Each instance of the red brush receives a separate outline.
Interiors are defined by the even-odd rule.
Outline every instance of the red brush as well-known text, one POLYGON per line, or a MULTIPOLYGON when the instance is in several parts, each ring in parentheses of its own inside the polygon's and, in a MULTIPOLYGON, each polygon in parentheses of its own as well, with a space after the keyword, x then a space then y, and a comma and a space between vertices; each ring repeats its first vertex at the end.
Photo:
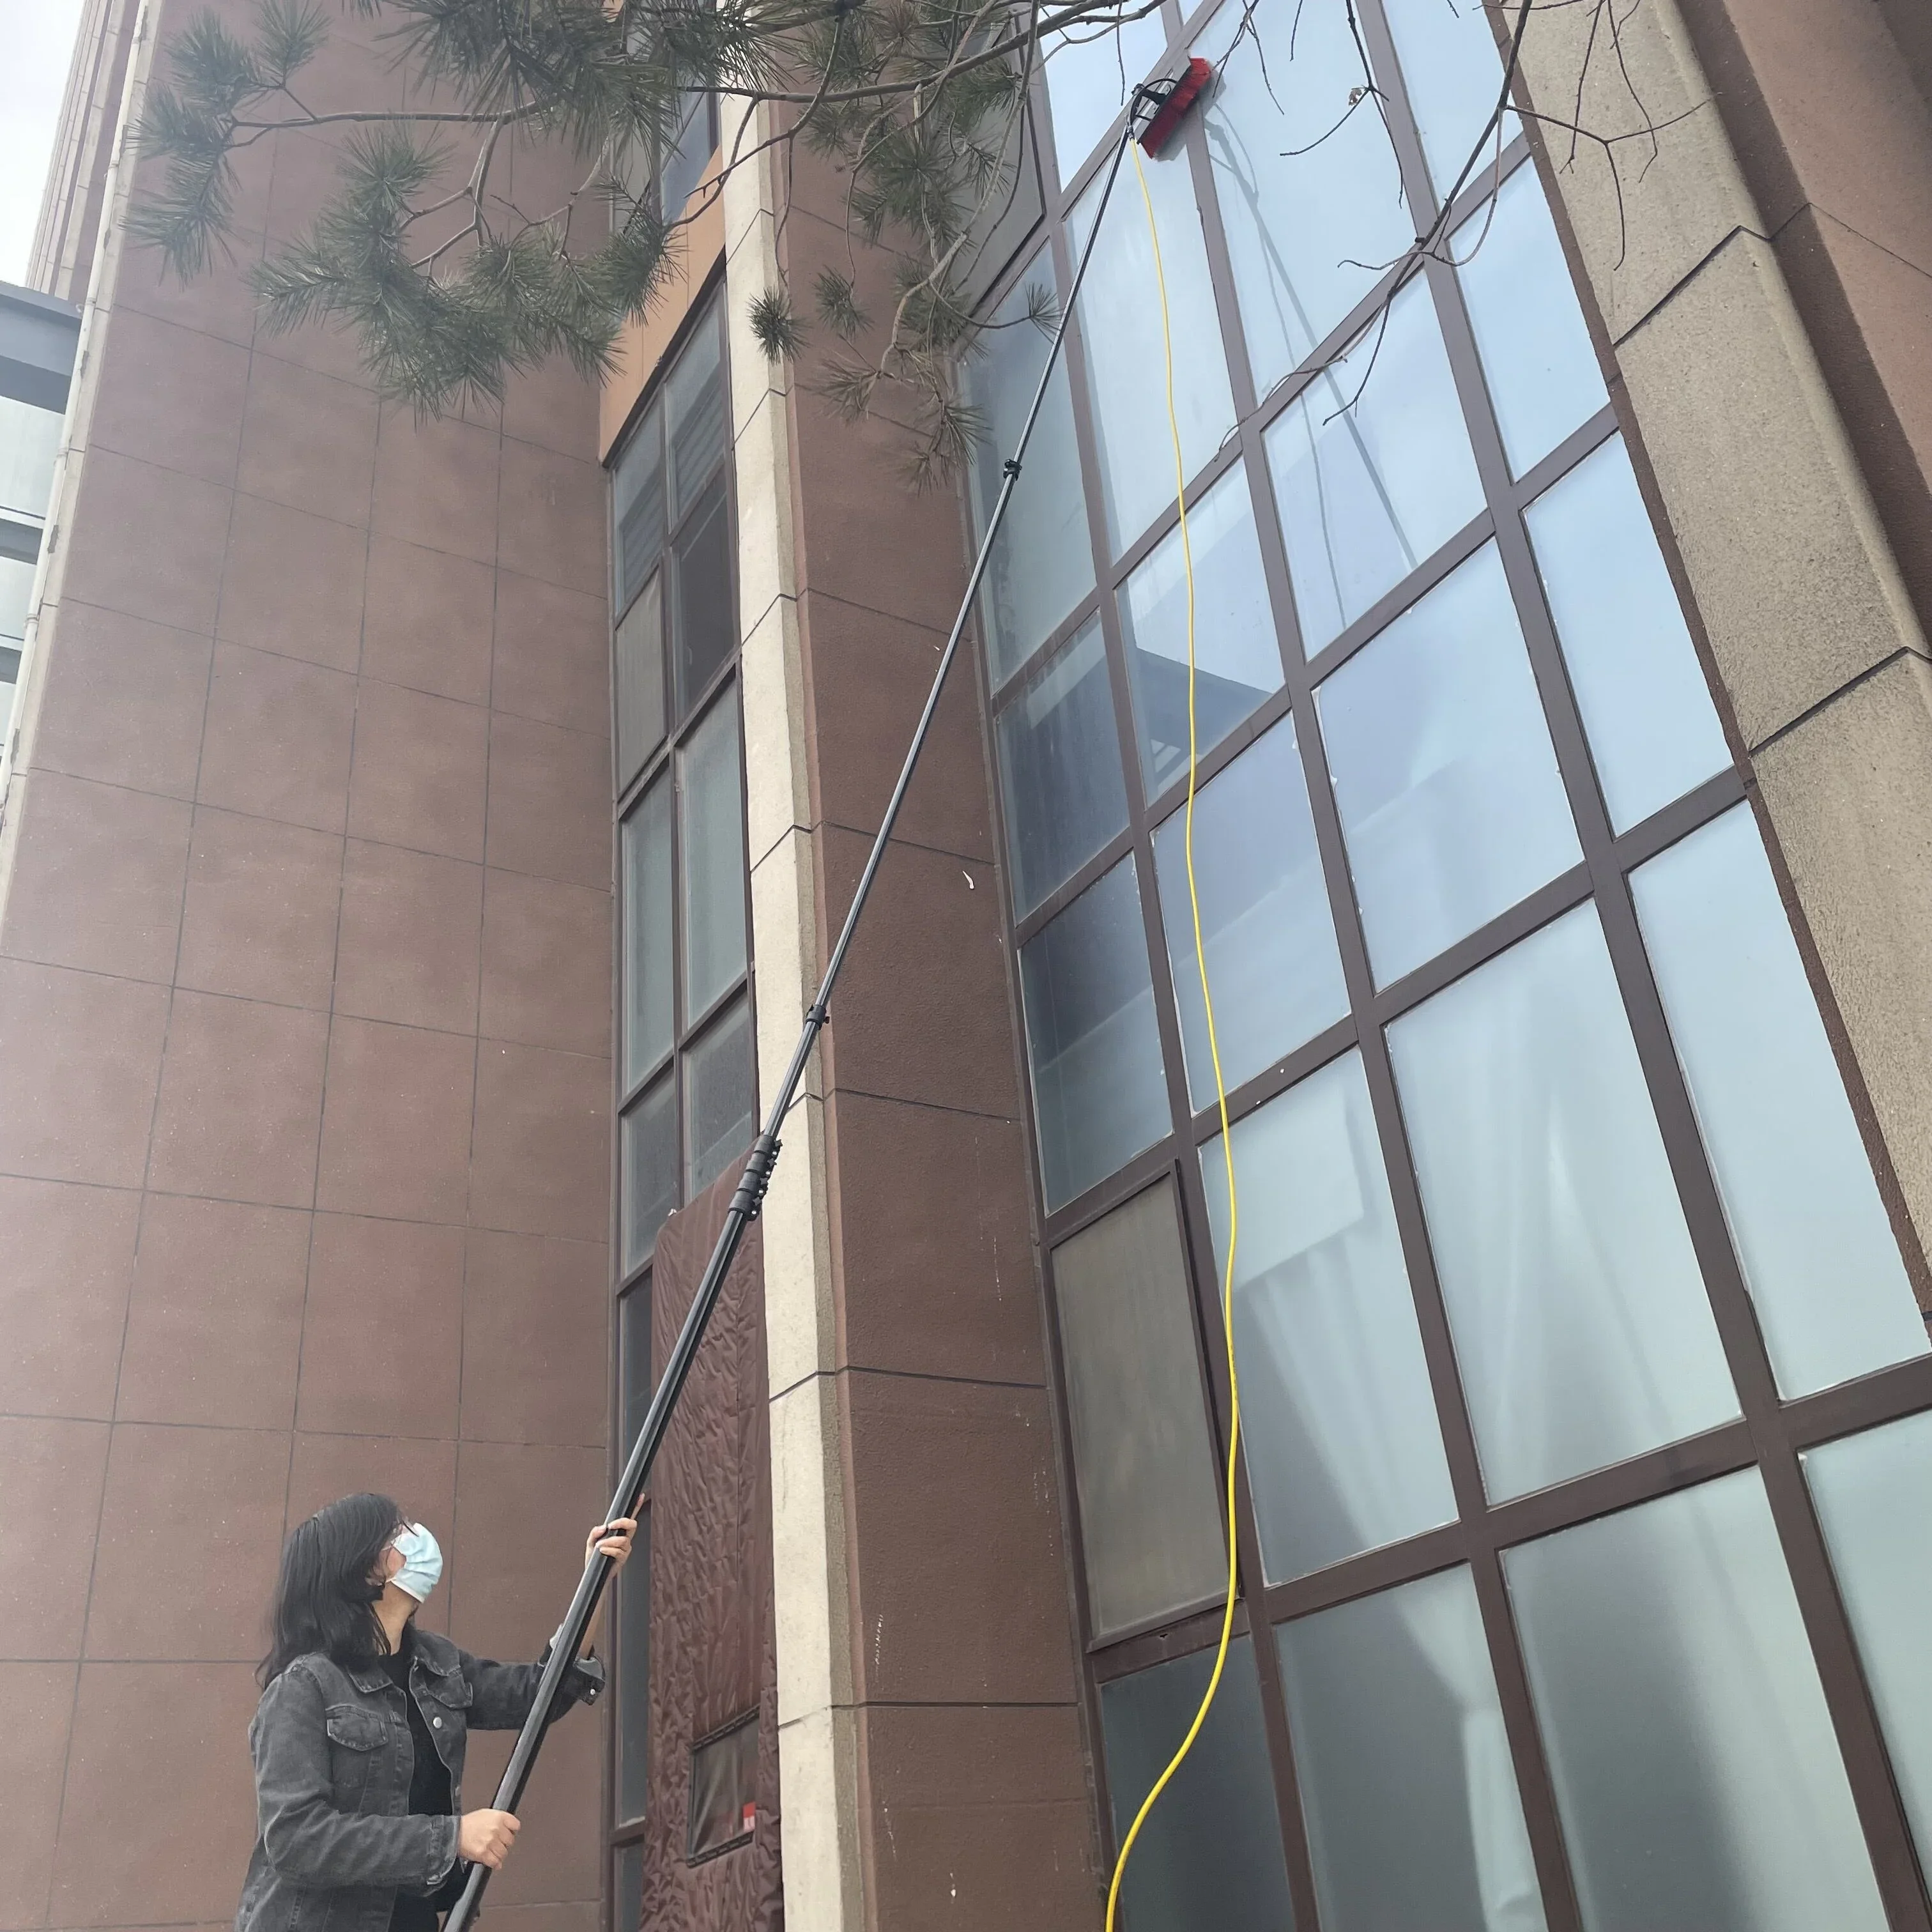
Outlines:
POLYGON ((1150 158, 1157 158, 1212 75, 1212 68, 1208 59, 1197 56, 1190 58, 1185 69, 1175 81, 1140 139, 1140 146, 1150 158))

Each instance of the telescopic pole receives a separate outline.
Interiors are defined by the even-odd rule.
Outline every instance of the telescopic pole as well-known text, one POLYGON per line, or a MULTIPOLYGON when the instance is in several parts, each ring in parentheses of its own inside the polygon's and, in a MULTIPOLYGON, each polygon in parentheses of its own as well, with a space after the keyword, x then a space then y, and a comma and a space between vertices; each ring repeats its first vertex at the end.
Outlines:
MULTIPOLYGON (((1146 107, 1165 100, 1167 88, 1155 82, 1137 90, 1013 452, 1004 464, 1004 480, 924 706, 866 864, 787 1071, 748 1157, 701 1280, 618 1483, 605 1522, 633 1516, 746 1227, 759 1214, 780 1148, 779 1133, 827 1016, 829 1000, 884 857, 1005 517, 1126 150, 1146 107)), ((552 1643, 529 1717, 522 1726, 495 1796, 494 1809, 514 1813, 526 1787, 564 1677, 578 1655, 614 1568, 610 1557, 593 1552, 552 1643)), ((488 1867, 472 1865, 461 1896, 445 1919, 444 1932, 467 1932, 491 1875, 488 1867)))

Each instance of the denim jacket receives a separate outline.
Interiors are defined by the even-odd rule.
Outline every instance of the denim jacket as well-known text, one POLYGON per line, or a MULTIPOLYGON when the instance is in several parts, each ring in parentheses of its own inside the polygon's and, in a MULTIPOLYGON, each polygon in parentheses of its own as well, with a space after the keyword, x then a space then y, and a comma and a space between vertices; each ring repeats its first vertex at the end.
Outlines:
MULTIPOLYGON (((506 1665, 472 1657, 441 1634, 416 1630, 410 1684, 450 1776, 452 1816, 410 1815, 406 1810, 415 1752, 403 1694, 375 1660, 340 1665, 317 1653, 297 1658, 264 1690, 249 1733, 256 1784, 258 1829, 235 1927, 242 1932, 386 1932, 398 1891, 426 1895, 436 1888, 454 1866, 467 1731, 519 1729, 532 1708, 542 1664, 506 1665)), ((587 1658, 566 1676, 556 1711, 595 1699, 602 1684, 602 1666, 587 1658)))

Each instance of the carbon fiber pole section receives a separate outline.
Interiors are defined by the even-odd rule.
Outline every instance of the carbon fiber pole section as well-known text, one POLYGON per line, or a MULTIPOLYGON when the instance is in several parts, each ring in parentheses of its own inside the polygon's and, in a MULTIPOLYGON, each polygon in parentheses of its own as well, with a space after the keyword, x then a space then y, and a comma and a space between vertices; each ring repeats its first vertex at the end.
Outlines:
MULTIPOLYGON (((1004 464, 1004 478, 928 694, 850 906, 785 1075, 748 1158, 712 1254, 606 1514, 606 1522, 633 1515, 682 1390, 697 1351, 747 1227, 759 1213, 780 1148, 779 1134, 828 1013, 828 1004, 890 838, 1003 524, 1124 154, 1145 110, 1165 100, 1166 88, 1159 82, 1137 91, 1111 164, 1092 227, 1083 248, 1041 374, 1012 453, 1004 464)), ((578 1654, 613 1569, 610 1558, 596 1552, 586 1567, 551 1646, 532 1707, 520 1732, 495 1796, 494 1808, 514 1813, 526 1789, 566 1670, 578 1654)), ((491 1874, 482 1864, 471 1866, 464 1892, 445 1921, 444 1932, 468 1932, 491 1874)))

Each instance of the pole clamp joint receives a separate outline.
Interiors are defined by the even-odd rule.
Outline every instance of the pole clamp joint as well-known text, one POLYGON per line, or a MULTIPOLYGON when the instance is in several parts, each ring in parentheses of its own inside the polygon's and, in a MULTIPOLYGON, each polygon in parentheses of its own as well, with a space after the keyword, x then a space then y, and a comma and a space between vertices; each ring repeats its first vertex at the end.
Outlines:
POLYGON ((776 1136, 767 1131, 760 1133, 754 1144, 730 1204, 748 1222, 758 1220, 782 1142, 776 1136))
POLYGON ((1021 464, 1018 458, 1009 458, 1004 460, 1002 465, 1003 473, 1009 478, 1017 478, 1021 472, 1021 464))

